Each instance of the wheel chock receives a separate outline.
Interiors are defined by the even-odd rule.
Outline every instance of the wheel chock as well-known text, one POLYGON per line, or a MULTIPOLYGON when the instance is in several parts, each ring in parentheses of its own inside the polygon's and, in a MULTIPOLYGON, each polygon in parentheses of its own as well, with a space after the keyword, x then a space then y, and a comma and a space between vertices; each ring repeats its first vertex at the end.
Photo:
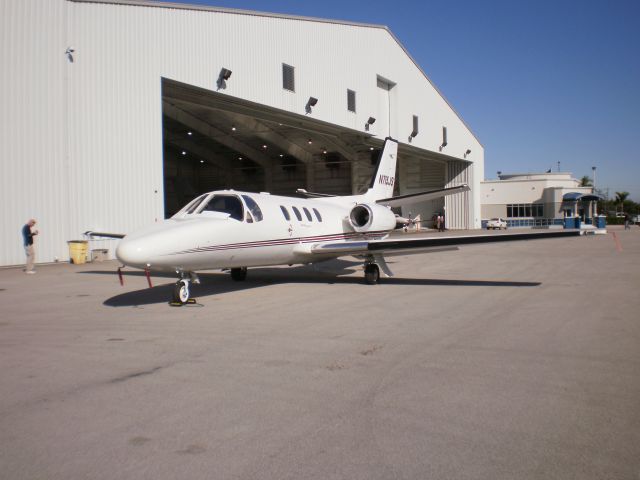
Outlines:
POLYGON ((168 304, 173 307, 179 307, 183 306, 183 303, 179 302, 172 301, 168 302, 168 304))
POLYGON ((194 298, 189 298, 186 303, 189 304, 196 304, 197 302, 198 301, 194 298))

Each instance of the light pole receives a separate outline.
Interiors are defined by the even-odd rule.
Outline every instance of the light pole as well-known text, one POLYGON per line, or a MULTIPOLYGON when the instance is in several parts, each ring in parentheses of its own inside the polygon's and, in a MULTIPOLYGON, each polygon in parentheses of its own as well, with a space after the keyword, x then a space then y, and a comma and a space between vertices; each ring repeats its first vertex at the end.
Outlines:
MULTIPOLYGON (((594 196, 596 193, 596 166, 592 166, 592 189, 594 196)), ((597 214, 597 201, 596 199, 594 206, 593 216, 594 224, 597 214)))

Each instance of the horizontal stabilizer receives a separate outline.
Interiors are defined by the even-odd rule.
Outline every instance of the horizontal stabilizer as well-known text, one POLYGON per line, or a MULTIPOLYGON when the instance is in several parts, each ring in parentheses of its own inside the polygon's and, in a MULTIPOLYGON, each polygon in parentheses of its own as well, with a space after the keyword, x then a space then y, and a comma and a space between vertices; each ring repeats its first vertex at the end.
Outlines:
POLYGON ((114 233, 98 232, 90 231, 86 231, 85 233, 84 231, 84 236, 91 238, 95 237, 110 238, 121 239, 125 237, 125 235, 123 234, 114 233))
POLYGON ((319 193, 309 192, 307 190, 303 189, 298 189, 297 188, 296 193, 307 198, 320 198, 331 197, 335 197, 335 195, 319 193))
POLYGON ((465 192, 470 190, 470 187, 466 184, 435 190, 427 191, 399 196, 376 200, 376 203, 391 207, 395 207, 427 201, 443 197, 448 195, 465 192))

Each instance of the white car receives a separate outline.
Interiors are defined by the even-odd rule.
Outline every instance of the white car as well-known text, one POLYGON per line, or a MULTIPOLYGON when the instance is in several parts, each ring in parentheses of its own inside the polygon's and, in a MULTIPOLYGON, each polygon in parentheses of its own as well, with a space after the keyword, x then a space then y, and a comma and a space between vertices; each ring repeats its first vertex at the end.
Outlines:
POLYGON ((504 219, 500 218, 491 218, 487 223, 487 229, 507 229, 507 223, 504 219))

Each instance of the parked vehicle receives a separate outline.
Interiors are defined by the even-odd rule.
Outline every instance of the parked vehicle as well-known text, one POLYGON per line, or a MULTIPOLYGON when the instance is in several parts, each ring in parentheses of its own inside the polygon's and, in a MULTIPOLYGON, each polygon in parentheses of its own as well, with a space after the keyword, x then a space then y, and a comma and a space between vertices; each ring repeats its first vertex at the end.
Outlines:
POLYGON ((487 223, 487 229, 507 229, 507 221, 501 218, 491 218, 487 223))

